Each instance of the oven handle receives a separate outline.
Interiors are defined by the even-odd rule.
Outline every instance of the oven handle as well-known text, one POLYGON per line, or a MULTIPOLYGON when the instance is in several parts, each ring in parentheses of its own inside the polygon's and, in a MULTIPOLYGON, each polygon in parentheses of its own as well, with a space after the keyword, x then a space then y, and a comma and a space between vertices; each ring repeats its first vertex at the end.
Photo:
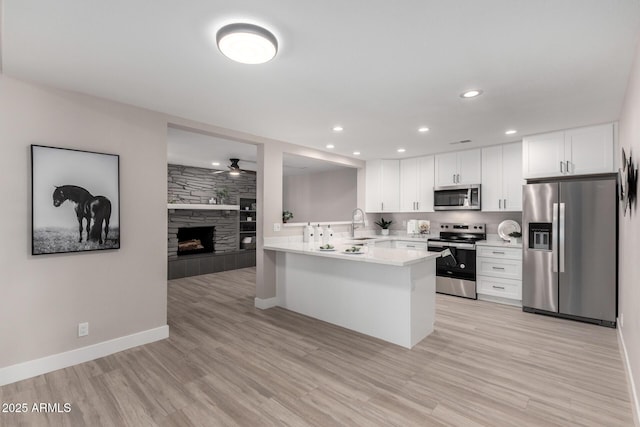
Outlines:
POLYGON ((428 241, 428 246, 433 247, 441 248, 452 247, 462 249, 475 249, 475 244, 465 243, 444 242, 428 241))

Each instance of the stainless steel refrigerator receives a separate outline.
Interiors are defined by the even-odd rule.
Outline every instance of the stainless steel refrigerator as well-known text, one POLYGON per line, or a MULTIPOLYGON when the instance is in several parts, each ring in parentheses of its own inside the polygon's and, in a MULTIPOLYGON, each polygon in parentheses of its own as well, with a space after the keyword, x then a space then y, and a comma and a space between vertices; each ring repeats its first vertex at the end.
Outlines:
POLYGON ((616 326, 617 306, 617 188, 615 178, 606 177, 601 179, 594 178, 527 184, 523 189, 523 310, 586 321, 612 327, 616 326))

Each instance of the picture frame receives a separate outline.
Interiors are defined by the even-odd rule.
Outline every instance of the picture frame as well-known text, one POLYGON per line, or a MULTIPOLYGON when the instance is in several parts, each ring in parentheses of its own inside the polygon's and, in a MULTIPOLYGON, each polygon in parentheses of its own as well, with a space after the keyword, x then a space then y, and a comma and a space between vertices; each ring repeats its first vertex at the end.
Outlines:
POLYGON ((119 249, 121 240, 120 231, 120 196, 119 155, 40 145, 31 145, 31 159, 32 255, 42 255, 119 249))

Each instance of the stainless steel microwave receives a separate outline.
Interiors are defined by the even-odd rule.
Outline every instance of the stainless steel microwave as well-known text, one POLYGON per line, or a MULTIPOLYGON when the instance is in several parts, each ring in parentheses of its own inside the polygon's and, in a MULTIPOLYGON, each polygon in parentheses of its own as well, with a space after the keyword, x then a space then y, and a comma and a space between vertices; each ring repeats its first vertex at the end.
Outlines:
POLYGON ((472 185, 460 185, 450 186, 434 187, 434 211, 455 210, 481 210, 481 197, 480 184, 474 184, 472 185))

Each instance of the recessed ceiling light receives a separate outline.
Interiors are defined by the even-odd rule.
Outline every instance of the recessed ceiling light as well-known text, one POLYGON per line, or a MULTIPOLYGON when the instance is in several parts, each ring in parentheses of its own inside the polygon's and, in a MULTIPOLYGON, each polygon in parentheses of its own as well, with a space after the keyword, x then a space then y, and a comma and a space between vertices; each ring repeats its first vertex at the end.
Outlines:
POLYGON ((403 153, 407 150, 403 148, 400 148, 396 150, 398 151, 396 152, 401 153, 403 153))
POLYGON ((218 162, 212 162, 211 164, 214 166, 218 166, 221 164, 218 162))
POLYGON ((328 144, 327 143, 326 148, 331 149, 335 148, 334 144, 328 144))
POLYGON ((343 131, 343 127, 338 125, 333 127, 333 131, 338 132, 339 132, 343 131))
POLYGON ((518 130, 509 130, 505 131, 505 134, 508 135, 512 135, 518 132, 516 131, 518 130))
POLYGON ((270 31, 256 25, 245 23, 234 23, 225 26, 219 29, 216 35, 216 40, 219 50, 226 56, 234 61, 246 64, 259 64, 267 62, 277 55, 278 43, 275 37, 270 31))
POLYGON ((473 89, 475 90, 470 90, 465 92, 460 95, 463 98, 471 98, 476 97, 482 94, 483 92, 484 91, 477 89, 473 89))
POLYGON ((429 130, 429 128, 427 127, 422 127, 418 128, 418 131, 422 133, 428 132, 429 130))
POLYGON ((357 156, 361 154, 359 151, 355 151, 354 150, 353 155, 356 155, 357 156))

